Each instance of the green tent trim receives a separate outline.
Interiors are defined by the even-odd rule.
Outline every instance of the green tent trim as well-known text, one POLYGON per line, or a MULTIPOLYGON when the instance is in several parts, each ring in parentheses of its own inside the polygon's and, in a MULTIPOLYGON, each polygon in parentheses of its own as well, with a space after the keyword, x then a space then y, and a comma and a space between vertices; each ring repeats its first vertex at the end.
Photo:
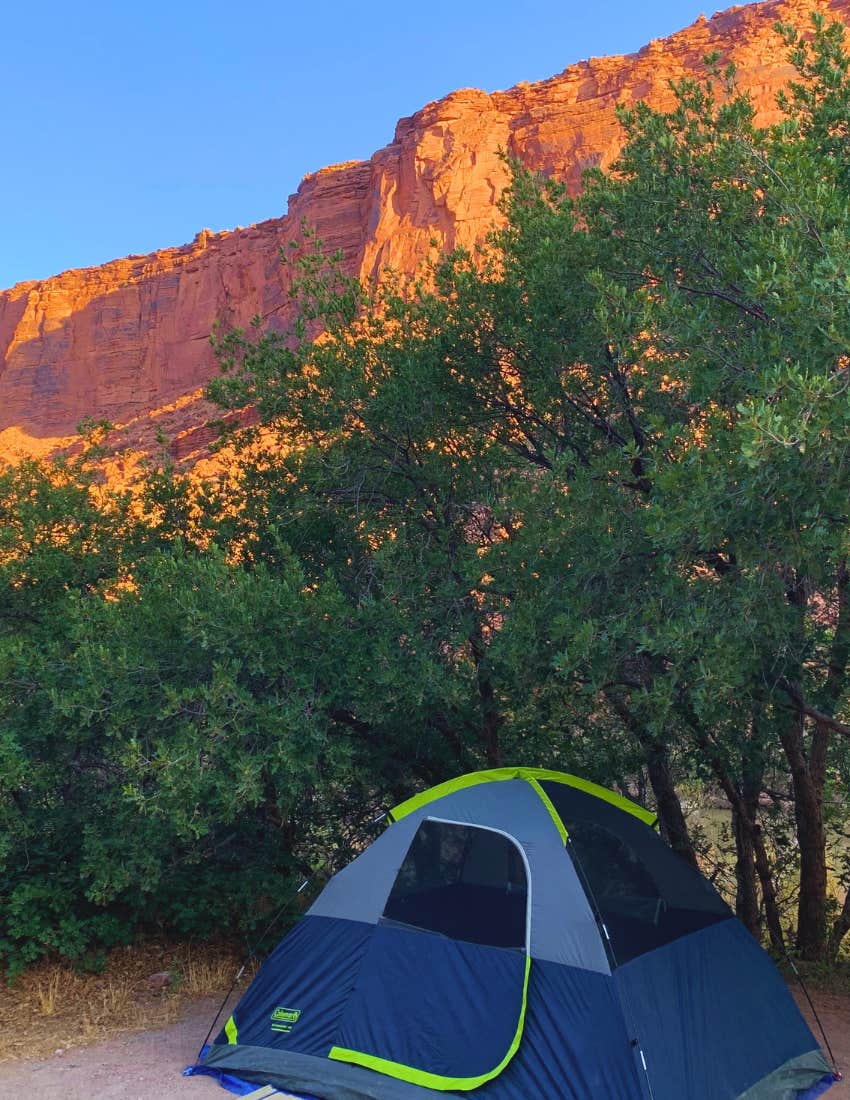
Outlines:
POLYGON ((507 767, 470 773, 448 781, 412 797, 391 809, 390 816, 393 821, 398 821, 424 806, 456 791, 485 783, 522 779, 532 784, 543 799, 563 835, 566 836, 563 824, 539 786, 540 781, 556 782, 579 789, 592 796, 599 798, 636 817, 649 826, 657 825, 656 815, 617 793, 582 778, 554 770, 519 767, 507 767))

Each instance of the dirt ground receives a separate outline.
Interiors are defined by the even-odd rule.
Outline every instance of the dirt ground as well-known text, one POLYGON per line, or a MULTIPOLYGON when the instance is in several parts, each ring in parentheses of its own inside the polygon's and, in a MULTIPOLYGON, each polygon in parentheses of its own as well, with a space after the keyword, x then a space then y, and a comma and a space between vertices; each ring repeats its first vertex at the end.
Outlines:
POLYGON ((179 1022, 161 1029, 132 1034, 86 1047, 77 1047, 45 1059, 12 1061, 0 1064, 0 1100, 148 1100, 223 1100, 229 1095, 210 1078, 181 1076, 183 1068, 194 1059, 219 1004, 215 998, 194 1003, 179 1022))
MULTIPOLYGON (((223 1100, 227 1095, 210 1078, 182 1078, 181 1071, 193 1058, 217 1007, 216 1001, 209 1000, 194 1003, 181 1021, 164 1029, 139 1033, 86 1047, 78 1048, 45 1059, 8 1062, 0 1065, 0 1100, 21 1100, 31 1097, 40 1100, 223 1100)), ((837 1060, 846 1073, 850 1072, 850 996, 815 994, 815 1004, 826 1028, 837 1060)), ((831 1100, 850 1100, 850 1084, 846 1080, 828 1093, 831 1100)), ((812 1023, 807 1005, 801 1004, 802 1009, 812 1023)))
MULTIPOLYGON (((826 1095, 832 1100, 850 1100, 850 1019, 850 996, 809 991, 825 1031, 838 1067, 844 1074, 845 1080, 833 1087, 826 1095)), ((822 1042, 822 1037, 808 1005, 799 990, 792 990, 799 1006, 817 1039, 822 1042)), ((2 1096, 2 1077, 0 1077, 0 1096, 2 1096)))

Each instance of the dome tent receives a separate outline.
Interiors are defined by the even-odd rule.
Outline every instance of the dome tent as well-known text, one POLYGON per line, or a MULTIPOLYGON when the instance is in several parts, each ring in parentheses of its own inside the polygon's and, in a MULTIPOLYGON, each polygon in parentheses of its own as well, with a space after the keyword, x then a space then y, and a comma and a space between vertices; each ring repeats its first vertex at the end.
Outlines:
POLYGON ((330 1100, 414 1100, 474 1092, 484 1100, 810 1100, 826 1091, 833 1079, 829 1065, 768 956, 741 925, 711 885, 668 848, 655 831, 653 815, 625 798, 573 776, 537 769, 509 768, 466 775, 416 796, 392 810, 388 829, 329 883, 304 917, 271 954, 220 1033, 192 1070, 330 1100))

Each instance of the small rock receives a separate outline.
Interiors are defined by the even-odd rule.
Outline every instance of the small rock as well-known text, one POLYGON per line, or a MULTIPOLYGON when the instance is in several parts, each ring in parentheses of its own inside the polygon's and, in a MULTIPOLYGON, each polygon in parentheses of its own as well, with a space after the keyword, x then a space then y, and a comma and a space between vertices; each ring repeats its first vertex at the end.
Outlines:
POLYGON ((147 980, 147 985, 150 990, 154 991, 167 989, 170 985, 172 981, 172 976, 170 972, 166 971, 162 971, 151 975, 147 980))

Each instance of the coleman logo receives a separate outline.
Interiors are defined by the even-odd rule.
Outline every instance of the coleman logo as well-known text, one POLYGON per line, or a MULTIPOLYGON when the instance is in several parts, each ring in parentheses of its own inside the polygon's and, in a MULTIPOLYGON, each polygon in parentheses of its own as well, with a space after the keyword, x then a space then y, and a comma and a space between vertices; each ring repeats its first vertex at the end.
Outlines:
POLYGON ((282 1007, 276 1007, 271 1016, 271 1030, 279 1032, 286 1033, 290 1032, 299 1019, 301 1014, 301 1010, 282 1007))

